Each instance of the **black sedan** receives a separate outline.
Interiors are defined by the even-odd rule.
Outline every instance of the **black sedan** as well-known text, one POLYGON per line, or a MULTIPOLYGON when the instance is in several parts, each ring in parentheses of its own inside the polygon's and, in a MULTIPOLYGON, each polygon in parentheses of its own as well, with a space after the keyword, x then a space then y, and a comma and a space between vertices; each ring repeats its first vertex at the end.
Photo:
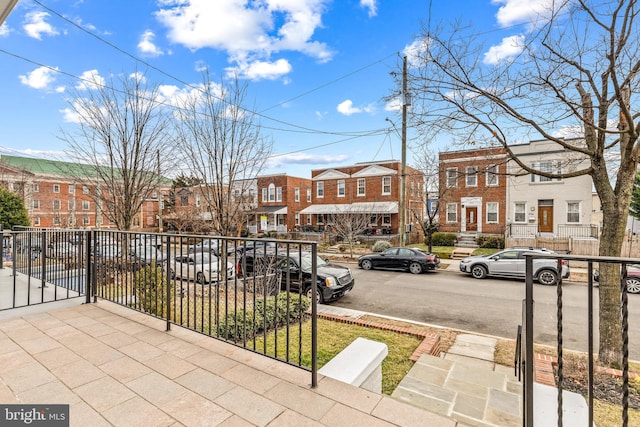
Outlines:
POLYGON ((360 257, 358 261, 358 266, 366 270, 374 269, 388 269, 408 271, 414 274, 419 274, 423 272, 437 269, 440 264, 440 260, 437 255, 428 253, 418 248, 400 247, 393 247, 379 253, 368 254, 360 257))

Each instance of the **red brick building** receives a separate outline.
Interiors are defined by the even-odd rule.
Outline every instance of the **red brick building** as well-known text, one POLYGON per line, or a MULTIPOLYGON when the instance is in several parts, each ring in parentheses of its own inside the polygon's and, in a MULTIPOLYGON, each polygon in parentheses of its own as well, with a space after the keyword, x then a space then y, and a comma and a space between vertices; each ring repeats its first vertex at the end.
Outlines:
POLYGON ((503 147, 492 147, 439 153, 439 186, 440 190, 439 211, 439 232, 469 233, 503 234, 506 223, 507 181, 506 177, 507 153, 503 147))
MULTIPOLYGON (((86 165, 48 160, 5 155, 3 153, 0 157, 0 184, 20 196, 24 201, 32 226, 46 228, 89 228, 114 227, 105 211, 109 195, 102 193, 96 180, 89 178, 81 180, 73 177, 81 174, 86 165)), ((158 226, 158 207, 157 194, 150 194, 143 203, 139 214, 134 221, 134 227, 148 229, 158 226)), ((86 168, 86 175, 91 176, 90 168, 86 168)), ((162 189, 163 194, 168 194, 168 189, 162 189)))
MULTIPOLYGON (((402 170, 401 162, 393 160, 375 162, 357 163, 351 166, 312 170, 312 204, 300 212, 302 216, 301 221, 320 229, 331 223, 333 215, 338 214, 346 205, 350 205, 350 211, 370 214, 369 228, 380 234, 397 234, 399 225, 400 181, 402 170)), ((419 170, 406 166, 406 217, 407 230, 415 230, 420 228, 414 219, 422 218, 425 207, 423 196, 423 175, 419 170)))
POLYGON ((300 212, 312 203, 312 183, 310 179, 290 176, 283 174, 275 174, 257 177, 258 203, 255 210, 257 231, 263 230, 263 232, 275 230, 279 232, 285 232, 298 229, 307 224, 306 219, 301 217, 300 212))

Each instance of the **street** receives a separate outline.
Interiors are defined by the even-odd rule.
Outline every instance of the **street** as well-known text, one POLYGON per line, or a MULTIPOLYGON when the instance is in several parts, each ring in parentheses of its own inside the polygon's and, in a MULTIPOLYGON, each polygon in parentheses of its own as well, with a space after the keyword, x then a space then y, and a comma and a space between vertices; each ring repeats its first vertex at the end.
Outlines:
MULTIPOLYGON (((454 271, 440 271, 418 275, 402 272, 376 270, 364 271, 353 265, 351 269, 356 281, 353 291, 331 305, 427 323, 437 326, 448 327, 513 339, 516 335, 518 325, 522 323, 522 304, 525 288, 524 281, 501 279, 490 279, 478 280, 454 271)), ((588 339, 587 285, 583 283, 563 282, 563 327, 564 349, 587 351, 588 339)), ((556 346, 556 288, 536 284, 534 286, 535 311, 534 320, 534 343, 556 346)), ((640 295, 629 295, 629 338, 630 358, 640 361, 640 295)), ((594 349, 597 353, 598 337, 598 322, 597 313, 598 289, 594 288, 594 349)))

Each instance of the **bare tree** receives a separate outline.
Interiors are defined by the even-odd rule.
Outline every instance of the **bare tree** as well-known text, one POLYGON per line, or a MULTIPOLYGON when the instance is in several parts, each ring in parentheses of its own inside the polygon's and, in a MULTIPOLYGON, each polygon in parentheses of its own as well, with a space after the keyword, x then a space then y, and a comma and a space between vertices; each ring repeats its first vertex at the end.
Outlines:
POLYGON ((194 206, 175 206, 171 213, 165 215, 164 218, 167 222, 174 226, 179 234, 181 234, 185 231, 190 230, 193 232, 198 232, 204 228, 205 228, 204 220, 202 219, 200 210, 194 206))
POLYGON ((426 209, 420 210, 421 213, 424 212, 424 216, 420 216, 412 211, 411 212, 415 220, 419 222, 423 231, 429 252, 432 252, 432 237, 434 233, 438 231, 439 200, 443 197, 446 189, 439 186, 440 170, 439 160, 436 153, 428 143, 414 147, 414 160, 417 169, 423 173, 424 181, 419 196, 426 209))
POLYGON ((185 162, 190 170, 190 174, 201 182, 203 199, 212 221, 212 230, 222 235, 238 235, 242 227, 243 219, 246 214, 243 203, 238 203, 235 194, 246 194, 252 181, 261 171, 272 150, 272 142, 262 134, 257 114, 252 110, 244 106, 247 86, 239 82, 237 78, 228 84, 214 84, 208 74, 204 74, 201 90, 193 93, 183 101, 177 114, 178 122, 176 129, 178 145, 185 150, 185 162))
POLYGON ((77 129, 73 131, 62 131, 61 138, 68 144, 72 157, 83 166, 65 171, 79 181, 94 184, 95 190, 90 194, 96 203, 104 204, 103 214, 120 229, 129 231, 144 201, 158 185, 158 159, 164 163, 161 170, 170 170, 173 157, 168 130, 168 109, 161 103, 157 86, 148 84, 143 74, 134 74, 111 79, 105 84, 97 78, 82 85, 83 89, 76 89, 68 102, 70 110, 77 119, 77 129))
POLYGON ((371 224, 372 212, 364 211, 355 204, 348 204, 343 205, 339 205, 339 211, 333 214, 331 218, 331 225, 336 234, 349 244, 350 256, 353 257, 353 246, 356 241, 356 236, 362 233, 371 224))
MULTIPOLYGON (((502 144, 510 157, 523 171, 549 178, 567 178, 590 174, 601 201, 605 219, 600 242, 600 255, 620 256, 634 179, 639 157, 640 114, 637 101, 640 65, 640 29, 635 23, 640 10, 637 0, 596 1, 586 0, 562 0, 548 3, 552 8, 537 15, 528 28, 528 32, 502 40, 507 48, 518 55, 500 56, 499 51, 485 49, 469 31, 458 24, 432 32, 425 27, 415 49, 409 53, 412 69, 408 78, 413 98, 412 122, 427 140, 443 132, 477 144, 502 144), (509 145, 526 138, 551 140, 570 157, 587 160, 559 173, 533 169, 532 165, 514 155, 509 145), (573 136, 578 138, 565 139, 561 136, 573 136)), ((599 356, 601 361, 611 364, 621 361, 621 325, 619 268, 601 265, 599 325, 599 356)))

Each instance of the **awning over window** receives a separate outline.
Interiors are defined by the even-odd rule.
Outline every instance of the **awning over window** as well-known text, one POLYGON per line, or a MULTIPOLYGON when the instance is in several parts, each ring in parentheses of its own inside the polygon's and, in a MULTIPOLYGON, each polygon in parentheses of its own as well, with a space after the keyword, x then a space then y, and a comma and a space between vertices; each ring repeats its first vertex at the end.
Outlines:
POLYGON ((300 214, 339 214, 352 213, 375 214, 394 214, 398 213, 398 202, 358 202, 360 203, 344 204, 318 204, 312 205, 300 211, 300 214))
POLYGON ((255 211, 256 214, 275 214, 282 215, 287 214, 287 206, 258 206, 255 211))

